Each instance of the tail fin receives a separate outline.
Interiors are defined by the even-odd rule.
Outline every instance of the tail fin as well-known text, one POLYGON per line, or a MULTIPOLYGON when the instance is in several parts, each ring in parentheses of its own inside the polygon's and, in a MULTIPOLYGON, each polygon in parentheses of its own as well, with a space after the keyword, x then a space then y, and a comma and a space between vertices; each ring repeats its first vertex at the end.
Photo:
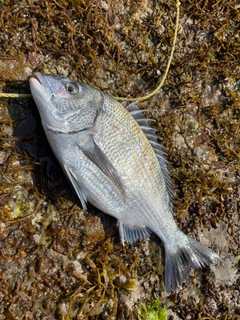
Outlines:
POLYGON ((171 290, 175 290, 187 277, 192 267, 196 269, 200 268, 220 260, 219 256, 211 250, 200 243, 189 237, 188 238, 188 244, 182 247, 178 247, 178 250, 173 254, 168 250, 167 245, 165 249, 166 251, 165 258, 165 285, 167 293, 171 293, 171 290))

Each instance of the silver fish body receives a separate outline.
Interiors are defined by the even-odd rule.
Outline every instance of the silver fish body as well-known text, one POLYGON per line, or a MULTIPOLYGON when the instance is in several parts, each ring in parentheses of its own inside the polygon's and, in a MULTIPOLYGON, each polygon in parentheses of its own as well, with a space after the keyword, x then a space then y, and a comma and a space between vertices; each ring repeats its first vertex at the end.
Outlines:
POLYGON ((66 175, 72 184, 85 210, 88 201, 104 212, 117 218, 120 235, 123 244, 125 240, 131 243, 142 237, 147 237, 152 233, 156 234, 164 244, 165 252, 165 284, 167 293, 177 288, 188 275, 191 267, 199 268, 219 260, 219 256, 211 250, 186 235, 179 230, 173 218, 171 202, 172 196, 170 179, 161 146, 157 142, 154 129, 149 126, 147 121, 135 104, 131 104, 126 108, 108 95, 93 87, 61 77, 39 73, 35 73, 29 81, 32 94, 40 113, 43 126, 50 144, 66 175))

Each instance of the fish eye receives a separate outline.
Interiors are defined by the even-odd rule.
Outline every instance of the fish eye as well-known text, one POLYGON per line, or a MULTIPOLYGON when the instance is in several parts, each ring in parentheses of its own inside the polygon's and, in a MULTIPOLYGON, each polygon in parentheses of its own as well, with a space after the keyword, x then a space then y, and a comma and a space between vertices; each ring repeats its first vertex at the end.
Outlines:
POLYGON ((65 86, 66 89, 68 93, 72 94, 73 95, 74 95, 78 93, 78 88, 76 84, 74 83, 67 83, 65 86))

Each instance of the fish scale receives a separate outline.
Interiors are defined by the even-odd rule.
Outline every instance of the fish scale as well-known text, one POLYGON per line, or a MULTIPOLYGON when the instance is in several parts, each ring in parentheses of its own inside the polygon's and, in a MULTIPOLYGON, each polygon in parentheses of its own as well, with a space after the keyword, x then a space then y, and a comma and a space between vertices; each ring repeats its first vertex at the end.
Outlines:
POLYGON ((173 218, 171 201, 173 196, 170 179, 164 154, 155 134, 156 130, 150 127, 147 120, 134 103, 125 107, 108 95, 93 87, 72 80, 67 78, 39 73, 35 73, 29 81, 32 94, 38 108, 46 135, 53 150, 70 182, 73 186, 85 210, 86 210, 88 201, 104 212, 116 218, 122 243, 127 242, 132 243, 143 237, 148 237, 152 233, 158 236, 163 243, 165 250, 165 284, 167 293, 176 289, 189 274, 191 267, 196 268, 202 267, 219 260, 219 256, 211 250, 184 234, 177 226, 173 218))

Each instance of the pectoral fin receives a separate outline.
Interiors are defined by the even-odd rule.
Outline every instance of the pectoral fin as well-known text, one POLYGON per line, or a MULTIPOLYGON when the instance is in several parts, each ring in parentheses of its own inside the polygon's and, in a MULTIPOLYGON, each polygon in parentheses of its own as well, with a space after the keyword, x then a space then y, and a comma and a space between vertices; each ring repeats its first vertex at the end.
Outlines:
POLYGON ((123 185, 120 179, 116 170, 111 163, 107 157, 95 142, 92 136, 93 135, 89 135, 86 142, 86 140, 85 139, 84 144, 79 144, 80 149, 87 158, 99 168, 102 172, 112 183, 118 190, 125 202, 126 197, 123 185))

